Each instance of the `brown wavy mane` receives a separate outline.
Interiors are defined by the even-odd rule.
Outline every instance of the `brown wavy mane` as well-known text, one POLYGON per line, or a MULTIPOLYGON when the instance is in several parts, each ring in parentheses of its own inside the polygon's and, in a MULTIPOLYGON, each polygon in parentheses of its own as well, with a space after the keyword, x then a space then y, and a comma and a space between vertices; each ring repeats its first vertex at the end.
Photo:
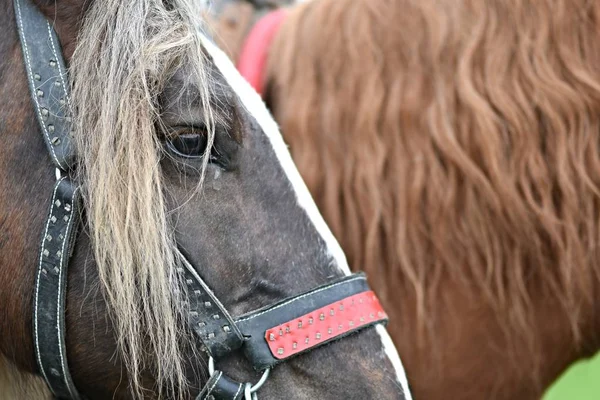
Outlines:
POLYGON ((597 297, 600 268, 600 140, 600 3, 589 0, 492 1, 416 0, 322 0, 302 5, 290 13, 272 48, 268 74, 268 98, 305 180, 355 269, 365 269, 392 314, 392 332, 396 341, 414 327, 400 324, 417 321, 416 347, 425 347, 434 359, 447 343, 436 343, 445 315, 462 313, 464 305, 449 290, 492 311, 493 327, 499 327, 509 350, 528 352, 516 362, 527 364, 527 373, 537 377, 542 362, 540 333, 541 303, 552 304, 550 316, 566 326, 573 340, 582 343, 588 313, 597 297))

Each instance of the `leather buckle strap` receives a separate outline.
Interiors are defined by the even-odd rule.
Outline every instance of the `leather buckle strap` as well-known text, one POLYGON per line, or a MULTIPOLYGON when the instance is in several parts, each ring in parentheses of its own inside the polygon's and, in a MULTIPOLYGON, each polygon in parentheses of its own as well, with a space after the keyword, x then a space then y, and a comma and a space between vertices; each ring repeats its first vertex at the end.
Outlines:
POLYGON ((244 385, 229 378, 221 371, 216 370, 212 375, 196 399, 199 400, 241 400, 244 396, 244 385))
POLYGON ((311 350, 360 330, 379 323, 386 323, 388 318, 377 298, 369 288, 364 274, 356 274, 332 283, 319 287, 300 295, 287 299, 238 319, 236 323, 246 339, 243 348, 246 356, 257 371, 269 368, 291 357, 311 350))
POLYGON ((35 113, 44 136, 45 142, 54 164, 59 168, 66 171, 75 163, 75 153, 71 138, 71 117, 70 102, 67 72, 57 35, 47 19, 30 0, 14 0, 14 6, 31 97, 35 108, 35 113))
POLYGON ((37 364, 41 373, 52 392, 58 398, 81 399, 73 383, 68 367, 65 340, 65 308, 67 284, 67 273, 68 265, 80 219, 80 190, 68 178, 62 177, 55 185, 47 219, 41 243, 35 286, 33 322, 34 340, 37 364))
POLYGON ((179 256, 182 264, 178 272, 183 275, 188 295, 188 323, 198 338, 203 344, 209 355, 217 359, 221 358, 240 348, 244 341, 243 336, 228 312, 181 252, 179 256))

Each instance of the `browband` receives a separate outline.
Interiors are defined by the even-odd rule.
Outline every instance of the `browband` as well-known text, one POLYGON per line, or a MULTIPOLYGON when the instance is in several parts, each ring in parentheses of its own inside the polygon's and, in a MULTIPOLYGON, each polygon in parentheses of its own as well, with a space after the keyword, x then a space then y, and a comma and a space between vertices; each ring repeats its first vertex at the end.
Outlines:
MULTIPOLYGON (((81 199, 79 187, 63 173, 72 169, 76 159, 70 135, 71 123, 66 70, 56 35, 47 19, 30 0, 13 0, 33 105, 47 146, 58 173, 41 242, 35 286, 33 325, 34 346, 39 371, 56 398, 80 400, 68 367, 65 340, 65 304, 67 285, 67 270, 81 216, 81 199)), ((197 399, 236 400, 247 397, 264 382, 271 367, 290 358, 375 324, 387 322, 387 317, 375 295, 370 291, 364 274, 348 276, 235 319, 228 312, 184 255, 179 252, 180 265, 178 269, 189 324, 207 354, 217 360, 241 349, 255 369, 267 371, 254 389, 232 380, 219 371, 214 371, 197 399)))

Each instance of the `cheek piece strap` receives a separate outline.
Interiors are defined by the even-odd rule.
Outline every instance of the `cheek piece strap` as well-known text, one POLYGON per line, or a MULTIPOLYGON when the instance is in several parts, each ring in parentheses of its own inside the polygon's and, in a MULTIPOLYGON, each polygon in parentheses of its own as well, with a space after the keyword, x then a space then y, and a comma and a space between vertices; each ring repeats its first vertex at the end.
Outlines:
MULTIPOLYGON (((387 316, 375 294, 370 290, 364 274, 357 274, 332 281, 304 293, 282 300, 277 303, 236 318, 232 317, 195 268, 182 254, 178 254, 180 264, 177 271, 182 281, 187 322, 198 340, 201 349, 210 359, 210 378, 197 397, 198 400, 225 400, 256 399, 256 392, 267 380, 270 369, 283 362, 376 324, 387 322, 387 316), (214 367, 214 362, 237 352, 242 352, 257 371, 263 371, 262 379, 254 385, 236 382, 214 367)), ((77 158, 71 140, 71 115, 68 79, 57 36, 48 20, 30 0, 14 0, 15 13, 33 107, 52 161, 57 171, 57 179, 52 194, 40 246, 33 303, 33 339, 38 369, 56 399, 83 399, 77 390, 68 366, 66 346, 65 314, 68 267, 81 219, 82 205, 79 187, 70 178, 77 158)))

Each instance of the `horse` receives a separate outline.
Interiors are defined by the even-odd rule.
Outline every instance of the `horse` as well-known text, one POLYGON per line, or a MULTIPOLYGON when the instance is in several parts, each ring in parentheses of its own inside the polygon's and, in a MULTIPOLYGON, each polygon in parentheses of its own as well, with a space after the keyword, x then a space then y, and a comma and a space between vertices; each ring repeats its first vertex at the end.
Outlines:
POLYGON ((5 0, 0 26, 3 39, 0 48, 0 134, 4 140, 0 153, 0 220, 3 227, 0 256, 0 379, 2 398, 175 399, 256 399, 259 386, 261 399, 410 399, 402 364, 383 325, 387 318, 361 276, 351 276, 343 252, 319 213, 290 156, 273 119, 251 87, 245 83, 226 56, 208 38, 201 15, 207 5, 197 0, 5 0))
POLYGON ((252 78, 281 127, 296 164, 354 269, 366 271, 391 316, 390 331, 403 360, 414 397, 426 399, 535 399, 571 362, 600 350, 599 285, 600 161, 597 136, 600 128, 600 56, 599 45, 600 4, 586 0, 503 1, 385 0, 318 0, 290 7, 268 22, 238 29, 249 32, 244 42, 224 42, 223 47, 240 56, 251 43, 266 58, 254 61, 252 78), (250 40, 256 34, 268 40, 250 40))

